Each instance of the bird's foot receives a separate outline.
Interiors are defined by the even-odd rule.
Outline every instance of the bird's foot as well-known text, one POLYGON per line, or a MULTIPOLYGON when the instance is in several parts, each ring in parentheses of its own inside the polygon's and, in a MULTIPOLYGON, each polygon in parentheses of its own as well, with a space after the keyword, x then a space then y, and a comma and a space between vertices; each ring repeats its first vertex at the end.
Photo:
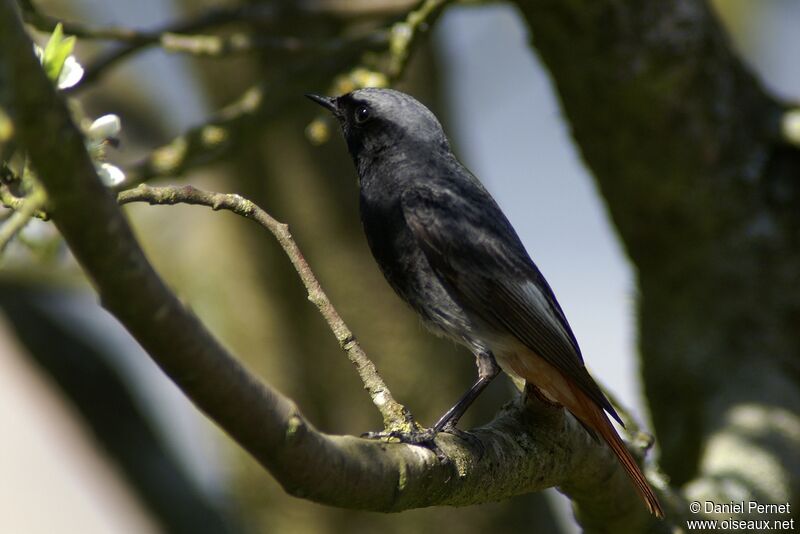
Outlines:
POLYGON ((446 461, 447 457, 435 442, 436 437, 441 433, 446 433, 454 436, 468 443, 471 448, 478 453, 479 459, 485 454, 485 448, 481 440, 473 433, 461 430, 451 424, 447 424, 438 431, 434 428, 423 428, 416 426, 413 431, 386 430, 388 431, 370 432, 364 433, 361 437, 368 439, 375 439, 390 442, 396 442, 420 446, 427 448, 436 453, 438 458, 442 461, 446 461))
POLYGON ((438 432, 432 428, 422 428, 417 426, 410 431, 389 430, 376 432, 365 432, 361 437, 368 439, 376 439, 384 441, 391 441, 395 440, 401 443, 424 446, 430 448, 435 447, 435 438, 438 432))
POLYGON ((361 437, 368 439, 378 439, 384 441, 390 442, 394 441, 426 448, 434 452, 440 462, 447 462, 448 458, 435 442, 435 439, 439 432, 433 428, 423 428, 415 425, 411 431, 404 431, 394 430, 364 433, 361 437))

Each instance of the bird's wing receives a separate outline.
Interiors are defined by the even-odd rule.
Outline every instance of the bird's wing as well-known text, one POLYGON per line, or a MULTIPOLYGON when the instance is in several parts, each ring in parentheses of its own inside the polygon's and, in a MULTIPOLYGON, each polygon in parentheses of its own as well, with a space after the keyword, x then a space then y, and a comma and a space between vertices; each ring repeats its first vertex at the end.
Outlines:
POLYGON ((406 222, 433 269, 445 282, 453 297, 464 307, 498 332, 510 334, 578 385, 589 397, 619 421, 617 414, 585 368, 577 342, 551 289, 527 253, 513 228, 492 197, 475 179, 467 181, 431 181, 404 191, 401 202, 406 222))

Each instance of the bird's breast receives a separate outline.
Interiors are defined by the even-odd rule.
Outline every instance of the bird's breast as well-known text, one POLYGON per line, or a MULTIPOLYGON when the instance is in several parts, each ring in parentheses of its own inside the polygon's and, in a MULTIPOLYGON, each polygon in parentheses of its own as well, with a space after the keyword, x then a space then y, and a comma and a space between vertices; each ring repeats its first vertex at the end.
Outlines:
POLYGON ((362 192, 360 203, 361 219, 370 250, 386 280, 398 295, 413 309, 417 312, 425 324, 436 333, 444 335, 473 349, 475 344, 474 328, 466 313, 450 294, 441 280, 431 267, 423 251, 417 243, 404 218, 399 202, 395 204, 384 200, 371 198, 362 192))

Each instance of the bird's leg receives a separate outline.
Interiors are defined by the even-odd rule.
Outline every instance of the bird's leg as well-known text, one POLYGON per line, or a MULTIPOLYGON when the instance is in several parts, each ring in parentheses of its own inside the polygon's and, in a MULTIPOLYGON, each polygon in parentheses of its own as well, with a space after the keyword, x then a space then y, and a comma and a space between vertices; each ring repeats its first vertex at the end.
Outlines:
POLYGON ((491 352, 487 351, 483 351, 476 354, 476 364, 478 368, 478 378, 468 391, 459 399, 457 403, 446 412, 437 422, 433 428, 434 435, 442 430, 449 431, 455 429, 455 425, 474 401, 486 387, 500 372, 500 368, 491 352))
POLYGON ((492 380, 498 375, 501 370, 490 351, 483 351, 476 354, 476 362, 478 369, 478 379, 456 404, 446 412, 432 428, 424 429, 413 429, 409 432, 390 431, 386 432, 368 432, 361 436, 370 439, 380 439, 395 438, 402 442, 427 446, 436 450, 433 440, 439 432, 443 431, 461 434, 454 426, 472 403, 492 380))

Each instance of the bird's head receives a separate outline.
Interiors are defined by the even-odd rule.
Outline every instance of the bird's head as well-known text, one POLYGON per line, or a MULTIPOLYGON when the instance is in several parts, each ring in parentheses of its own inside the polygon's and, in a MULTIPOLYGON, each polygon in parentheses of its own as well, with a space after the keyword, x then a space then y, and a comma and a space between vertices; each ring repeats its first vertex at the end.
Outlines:
POLYGON ((439 122, 432 112, 417 100, 402 92, 390 89, 365 88, 337 97, 328 97, 308 94, 307 97, 331 111, 340 123, 351 155, 357 160, 370 159, 387 150, 413 150, 417 146, 424 146, 429 148, 440 147, 449 151, 449 145, 439 122))

